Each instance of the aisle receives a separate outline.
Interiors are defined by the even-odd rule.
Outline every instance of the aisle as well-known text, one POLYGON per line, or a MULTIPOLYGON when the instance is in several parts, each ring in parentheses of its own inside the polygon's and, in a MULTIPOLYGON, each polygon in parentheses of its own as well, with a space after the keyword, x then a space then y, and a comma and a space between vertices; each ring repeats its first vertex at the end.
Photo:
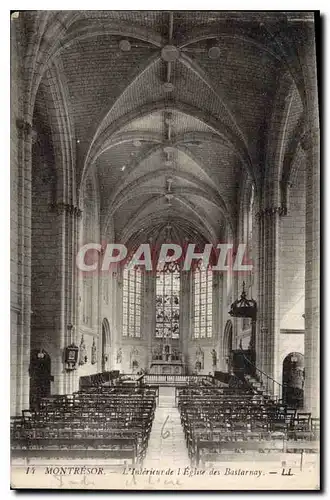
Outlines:
POLYGON ((175 406, 175 387, 159 387, 159 403, 156 409, 148 446, 147 454, 143 464, 144 467, 149 468, 184 467, 190 465, 190 461, 188 455, 183 431, 180 420, 180 415, 178 410, 175 406))

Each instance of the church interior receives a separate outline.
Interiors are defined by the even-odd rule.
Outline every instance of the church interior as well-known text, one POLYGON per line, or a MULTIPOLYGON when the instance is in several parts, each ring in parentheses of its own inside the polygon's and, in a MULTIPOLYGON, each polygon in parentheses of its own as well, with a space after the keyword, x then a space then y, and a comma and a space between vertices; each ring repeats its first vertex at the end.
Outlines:
MULTIPOLYGON (((12 458, 43 456, 106 457, 116 463, 124 459, 141 464, 178 463, 199 465, 222 460, 223 453, 235 453, 238 435, 243 436, 240 447, 255 454, 262 448, 274 454, 300 450, 315 452, 319 429, 319 329, 320 187, 316 20, 313 12, 153 11, 27 11, 11 14, 11 398, 12 458), (114 262, 107 271, 83 272, 75 265, 79 248, 90 243, 101 244, 100 257, 107 243, 120 243, 128 249, 128 257, 143 243, 157 251, 163 244, 196 245, 195 266, 185 272, 181 260, 166 263, 162 271, 139 266, 131 269, 114 262), (235 250, 239 244, 246 244, 245 260, 254 263, 250 271, 213 270, 202 262, 203 247, 227 243, 235 250), (158 442, 165 416, 170 421, 171 437, 158 442)), ((89 253, 90 263, 98 256, 89 253)))

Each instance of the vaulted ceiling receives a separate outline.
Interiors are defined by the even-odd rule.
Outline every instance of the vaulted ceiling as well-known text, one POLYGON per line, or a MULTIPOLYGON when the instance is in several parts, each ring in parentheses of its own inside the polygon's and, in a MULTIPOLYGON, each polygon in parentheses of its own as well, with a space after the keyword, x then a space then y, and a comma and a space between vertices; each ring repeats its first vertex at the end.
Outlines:
MULTIPOLYGON (((177 240, 216 241, 225 235, 226 228, 234 228, 237 219, 239 187, 242 176, 248 174, 254 182, 261 177, 270 130, 270 118, 273 114, 280 80, 286 75, 291 98, 286 143, 302 115, 301 99, 283 52, 272 35, 283 22, 288 23, 297 13, 263 13, 207 12, 83 11, 74 13, 74 20, 63 33, 49 67, 55 64, 68 98, 67 106, 72 124, 72 136, 76 149, 76 177, 78 184, 92 174, 96 176, 99 192, 102 229, 103 234, 112 218, 117 240, 136 242, 149 238, 159 241, 169 236, 177 240)), ((40 123, 44 104, 43 88, 47 88, 49 75, 45 75, 37 97, 35 112, 40 123)), ((299 13, 301 19, 308 18, 309 13, 299 13)))

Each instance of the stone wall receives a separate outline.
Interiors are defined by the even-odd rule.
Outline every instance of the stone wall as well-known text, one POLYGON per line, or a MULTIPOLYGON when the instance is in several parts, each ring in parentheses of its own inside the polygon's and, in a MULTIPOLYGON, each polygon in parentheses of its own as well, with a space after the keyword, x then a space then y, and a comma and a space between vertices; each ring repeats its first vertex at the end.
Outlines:
POLYGON ((18 352, 18 339, 17 339, 20 308, 18 285, 18 275, 19 271, 18 267, 19 232, 18 228, 19 220, 19 212, 18 208, 19 198, 19 184, 18 132, 16 123, 20 116, 19 87, 20 82, 18 45, 16 38, 16 28, 12 25, 11 34, 11 116, 10 132, 11 150, 11 169, 10 182, 11 189, 10 198, 11 202, 10 213, 11 265, 10 273, 11 277, 11 375, 11 414, 15 414, 16 406, 19 403, 17 399, 17 373, 19 361, 18 352))
MULTIPOLYGON (((98 354, 101 350, 102 331, 101 326, 102 322, 99 297, 102 296, 100 273, 98 269, 94 272, 78 272, 78 324, 76 330, 76 342, 79 347, 82 337, 88 353, 88 359, 86 363, 78 368, 77 375, 79 377, 96 373, 101 370, 100 361, 100 356, 98 356, 98 362, 92 365, 91 362, 91 350, 94 338, 98 354)), ((83 210, 80 225, 80 230, 79 245, 83 245, 87 243, 100 243, 99 208, 99 199, 98 188, 92 173, 85 181, 84 189, 83 210)), ((92 257, 97 259, 96 255, 92 257)))
POLYGON ((305 212, 306 208, 305 195, 305 165, 302 164, 296 177, 295 181, 290 190, 290 197, 288 214, 281 218, 280 225, 280 328, 293 329, 304 329, 304 320, 303 315, 305 311, 305 212))

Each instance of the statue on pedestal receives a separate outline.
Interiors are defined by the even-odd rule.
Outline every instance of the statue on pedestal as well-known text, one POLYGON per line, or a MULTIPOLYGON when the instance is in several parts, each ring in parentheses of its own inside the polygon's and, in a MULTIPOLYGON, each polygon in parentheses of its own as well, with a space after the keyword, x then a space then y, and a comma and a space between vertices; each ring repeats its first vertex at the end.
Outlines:
POLYGON ((215 349, 212 349, 211 353, 212 357, 212 363, 213 369, 215 369, 217 364, 217 355, 215 349))
POLYGON ((198 348, 196 351, 196 357, 195 368, 197 373, 202 370, 204 369, 204 353, 200 346, 198 346, 198 348))
POLYGON ((169 345, 165 345, 164 348, 164 360, 167 361, 171 361, 170 345, 169 347, 169 345))
POLYGON ((122 348, 119 348, 117 352, 117 364, 121 364, 122 362, 122 348))
POLYGON ((86 361, 88 360, 86 346, 84 340, 84 336, 82 335, 80 344, 79 349, 79 365, 83 365, 88 362, 86 361))
POLYGON ((137 358, 139 356, 139 352, 137 348, 132 348, 130 358, 130 367, 134 373, 137 369, 138 369, 139 365, 137 358))

